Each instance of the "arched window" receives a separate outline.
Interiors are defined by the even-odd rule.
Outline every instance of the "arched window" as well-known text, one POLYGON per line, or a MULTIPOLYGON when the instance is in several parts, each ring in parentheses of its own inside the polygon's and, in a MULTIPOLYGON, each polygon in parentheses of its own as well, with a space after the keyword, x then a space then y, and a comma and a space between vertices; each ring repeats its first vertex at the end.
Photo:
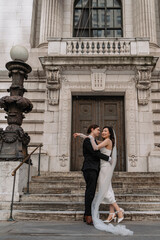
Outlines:
POLYGON ((73 32, 74 37, 122 37, 123 34, 122 29, 122 5, 120 0, 75 0, 74 7, 74 34, 73 32))

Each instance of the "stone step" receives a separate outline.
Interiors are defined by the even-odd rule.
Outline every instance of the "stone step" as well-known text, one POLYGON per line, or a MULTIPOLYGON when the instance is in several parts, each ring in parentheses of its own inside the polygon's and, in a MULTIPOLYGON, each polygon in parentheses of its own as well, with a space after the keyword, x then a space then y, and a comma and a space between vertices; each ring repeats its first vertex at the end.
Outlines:
POLYGON ((159 134, 155 134, 154 137, 154 143, 160 143, 160 135, 159 134))
MULTIPOLYGON (((13 212, 13 216, 15 220, 24 221, 70 221, 82 221, 84 212, 82 211, 27 211, 23 211, 16 210, 13 212)), ((124 222, 127 221, 144 221, 148 220, 159 221, 160 219, 160 211, 126 211, 124 216, 125 216, 124 222)), ((106 211, 101 211, 100 214, 100 218, 104 220, 105 219, 107 218, 108 214, 108 212, 106 211)))
MULTIPOLYGON (((60 181, 55 181, 35 182, 30 182, 30 188, 39 188, 37 187, 44 188, 58 188, 63 187, 61 188, 81 187, 79 188, 83 187, 84 189, 85 185, 85 182, 83 181, 77 181, 79 180, 73 181, 67 181, 67 180, 62 182, 60 181)), ((143 187, 145 189, 149 187, 147 181, 145 182, 125 182, 119 181, 121 182, 115 181, 113 181, 112 183, 113 189, 114 187, 123 188, 129 188, 138 189, 143 187)), ((151 184, 152 188, 160 187, 159 186, 159 181, 154 182, 154 180, 151 184)))
POLYGON ((45 132, 41 131, 27 131, 27 132, 30 136, 33 135, 41 135, 45 132))
POLYGON ((160 142, 158 143, 154 143, 155 148, 156 147, 159 147, 160 149, 160 142))
POLYGON ((153 121, 159 121, 160 117, 160 113, 154 113, 153 116, 152 120, 153 118, 153 121))
POLYGON ((44 114, 41 113, 43 112, 31 112, 27 114, 25 114, 25 119, 28 120, 38 120, 36 119, 40 120, 44 120, 44 114))
POLYGON ((40 98, 35 99, 37 98, 31 98, 30 100, 31 102, 35 102, 44 103, 45 101, 45 99, 40 99, 42 98, 38 99, 40 98))
POLYGON ((153 99, 151 100, 153 104, 154 103, 160 103, 160 99, 159 98, 157 99, 153 99))
POLYGON ((29 131, 34 132, 36 132, 34 131, 38 132, 43 130, 43 123, 41 124, 37 123, 39 124, 33 123, 31 124, 25 123, 22 125, 25 132, 31 132, 29 131))
POLYGON ((33 109, 44 109, 45 107, 45 100, 43 99, 33 99, 35 100, 31 99, 29 100, 31 101, 33 105, 33 109))
MULTIPOLYGON (((45 93, 46 90, 45 89, 33 88, 29 89, 25 84, 24 88, 28 91, 24 93, 24 98, 25 96, 25 94, 30 92, 34 93, 38 92, 36 93, 45 93)), ((7 93, 8 95, 7 89, 9 89, 11 85, 11 83, 5 84, 6 88, 1 89, 3 88, 0 89, 0 93, 7 93)))
POLYGON ((157 92, 151 92, 151 99, 154 100, 160 99, 160 91, 155 91, 157 92))
MULTIPOLYGON (((43 124, 44 122, 44 120, 28 120, 24 119, 23 122, 24 125, 26 123, 31 124, 43 124)), ((6 120, 1 120, 0 118, 0 123, 5 123, 8 121, 6 120)))
MULTIPOLYGON (((39 147, 37 146, 44 144, 41 142, 30 142, 29 145, 29 152, 33 151, 36 147, 39 147)), ((31 140, 32 140, 32 139, 31 138, 31 140)), ((32 156, 33 156, 33 155, 32 154, 32 156)))
MULTIPOLYGON (((29 202, 51 202, 49 201, 56 202, 64 202, 62 201, 71 202, 84 202, 84 194, 25 194, 21 196, 20 201, 29 202)), ((116 200, 124 202, 122 201, 140 202, 151 202, 149 201, 156 202, 160 202, 160 194, 158 195, 139 194, 117 194, 116 196, 116 200)))
MULTIPOLYGON (((140 177, 148 178, 149 177, 160 177, 160 172, 114 172, 113 177, 113 178, 116 177, 127 177, 125 178, 131 177, 135 178, 140 177)), ((60 177, 61 179, 62 175, 64 177, 83 177, 83 175, 81 171, 71 171, 69 172, 45 172, 41 174, 42 175, 37 178, 45 177, 60 177)), ((32 178, 36 178, 38 177, 36 176, 32 178)))
MULTIPOLYGON (((133 183, 134 180, 134 183, 142 183, 140 182, 145 181, 147 183, 159 183, 160 181, 160 176, 154 177, 136 177, 132 176, 126 177, 118 177, 114 176, 112 179, 113 184, 114 182, 129 183, 133 183)), ((55 176, 50 177, 36 176, 37 177, 32 177, 32 183, 36 183, 39 182, 39 183, 44 182, 48 183, 51 182, 51 183, 55 181, 64 182, 68 182, 70 181, 75 182, 80 181, 84 182, 84 180, 82 176, 74 177, 53 177, 55 176)))
POLYGON ((156 131, 155 133, 154 131, 154 135, 160 136, 160 131, 156 131))
POLYGON ((160 125, 160 120, 155 120, 154 119, 153 124, 160 125))
POLYGON ((160 125, 155 125, 154 123, 153 128, 154 133, 155 132, 159 132, 160 130, 160 125))
POLYGON ((160 92, 160 89, 151 89, 151 92, 154 93, 160 92))
MULTIPOLYGON (((56 210, 63 211, 84 211, 84 202, 15 202, 14 205, 14 209, 19 210, 38 210, 45 211, 49 210, 56 211, 56 210)), ((116 202, 126 211, 150 211, 158 211, 160 208, 160 202, 116 202)), ((101 204, 100 207, 100 211, 104 211, 108 210, 109 206, 108 204, 101 204)))
POLYGON ((43 142, 43 134, 38 134, 38 131, 37 134, 34 132, 30 133, 29 135, 31 139, 31 141, 36 142, 43 142))
MULTIPOLYGON (((36 188, 29 188, 29 192, 35 194, 70 194, 84 194, 85 190, 85 187, 78 188, 76 187, 72 188, 54 187, 54 186, 50 188, 44 188, 40 187, 36 188)), ((144 187, 138 188, 121 188, 117 188, 113 187, 115 194, 148 194, 148 190, 150 193, 151 194, 160 194, 160 188, 155 188, 151 187, 149 191, 148 188, 149 187, 143 188, 144 187)), ((25 187, 24 189, 24 193, 26 193, 27 189, 25 187)))
POLYGON ((156 109, 151 111, 154 113, 155 114, 160 113, 160 109, 156 109))
POLYGON ((24 94, 24 97, 30 99, 45 99, 45 91, 41 90, 43 91, 36 91, 34 92, 30 91, 29 93, 29 91, 24 94))
POLYGON ((29 81, 29 78, 28 80, 24 82, 24 88, 25 88, 29 91, 30 90, 34 91, 35 90, 41 90, 45 91, 46 89, 46 82, 44 81, 39 80, 41 79, 36 79, 35 82, 31 81, 29 81))

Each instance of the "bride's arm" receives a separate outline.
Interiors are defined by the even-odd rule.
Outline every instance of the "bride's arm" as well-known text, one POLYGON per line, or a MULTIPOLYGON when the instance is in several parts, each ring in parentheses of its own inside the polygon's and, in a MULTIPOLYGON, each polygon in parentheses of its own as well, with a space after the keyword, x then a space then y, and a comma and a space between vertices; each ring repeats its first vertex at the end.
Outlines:
POLYGON ((92 146, 94 150, 98 150, 102 148, 107 146, 108 144, 108 139, 106 139, 99 144, 98 145, 95 143, 95 139, 91 136, 89 136, 92 146))

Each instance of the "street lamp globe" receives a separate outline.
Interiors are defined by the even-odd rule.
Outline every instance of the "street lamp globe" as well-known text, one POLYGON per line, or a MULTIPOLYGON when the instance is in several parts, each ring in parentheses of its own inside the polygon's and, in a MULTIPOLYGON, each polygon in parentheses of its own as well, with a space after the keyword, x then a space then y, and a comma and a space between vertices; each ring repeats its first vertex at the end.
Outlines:
POLYGON ((28 51, 24 46, 16 45, 17 46, 13 46, 10 51, 10 55, 13 61, 17 61, 15 60, 25 62, 27 61, 29 56, 28 51))

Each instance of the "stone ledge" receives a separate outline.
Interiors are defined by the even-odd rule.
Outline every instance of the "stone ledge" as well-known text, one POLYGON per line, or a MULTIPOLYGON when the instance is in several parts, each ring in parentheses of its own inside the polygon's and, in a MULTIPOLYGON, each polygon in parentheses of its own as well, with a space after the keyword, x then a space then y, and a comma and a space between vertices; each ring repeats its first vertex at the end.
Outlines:
POLYGON ((158 57, 148 56, 139 56, 141 57, 135 56, 136 57, 130 56, 77 56, 70 56, 66 55, 68 56, 50 56, 40 57, 40 61, 43 67, 50 66, 73 66, 83 66, 85 65, 93 67, 98 65, 101 66, 105 66, 109 65, 116 66, 120 66, 124 65, 124 67, 128 65, 133 66, 155 66, 157 61, 158 61, 158 57))

